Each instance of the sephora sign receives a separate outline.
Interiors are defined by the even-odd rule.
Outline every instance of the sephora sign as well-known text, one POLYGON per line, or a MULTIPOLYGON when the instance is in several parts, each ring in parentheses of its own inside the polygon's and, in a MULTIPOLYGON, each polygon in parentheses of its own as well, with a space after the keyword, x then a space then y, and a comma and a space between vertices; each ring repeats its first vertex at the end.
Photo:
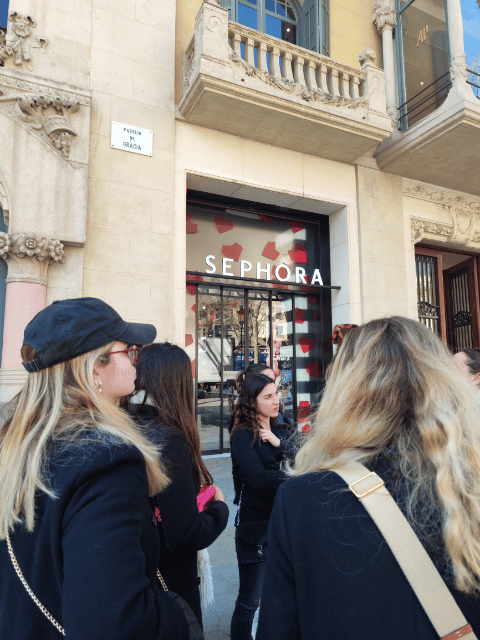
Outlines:
POLYGON ((307 274, 303 267, 296 266, 292 268, 286 264, 282 264, 277 266, 266 263, 257 262, 255 268, 251 262, 244 260, 239 260, 239 273, 232 273, 234 258, 221 258, 221 271, 217 272, 216 257, 213 255, 208 255, 205 260, 207 266, 206 273, 211 274, 217 273, 226 276, 236 276, 240 278, 255 278, 259 280, 263 279, 268 281, 274 279, 277 281, 301 284, 323 285, 323 281, 319 269, 315 269, 310 283, 306 281, 307 274))

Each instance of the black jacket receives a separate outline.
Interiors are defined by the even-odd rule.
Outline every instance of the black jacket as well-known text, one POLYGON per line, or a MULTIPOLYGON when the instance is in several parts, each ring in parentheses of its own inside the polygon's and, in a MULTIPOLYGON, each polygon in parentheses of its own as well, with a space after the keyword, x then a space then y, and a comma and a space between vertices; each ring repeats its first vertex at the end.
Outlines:
POLYGON ((171 483, 167 489, 156 497, 161 519, 158 525, 161 552, 160 553, 159 568, 168 588, 183 596, 194 612, 201 625, 202 620, 197 568, 197 551, 206 548, 216 540, 226 527, 229 513, 228 506, 222 501, 213 501, 203 513, 198 512, 196 498, 200 488, 200 482, 187 439, 182 432, 159 421, 157 411, 149 405, 137 405, 132 410, 133 417, 140 423, 147 426, 149 437, 162 447, 162 457, 171 483))
POLYGON ((268 520, 271 513, 276 492, 279 486, 285 481, 286 477, 281 468, 282 463, 292 453, 293 432, 290 426, 283 424, 276 424, 271 420, 271 430, 281 441, 280 446, 276 448, 268 442, 264 442, 257 438, 254 443, 254 432, 244 429, 237 429, 233 434, 231 441, 232 470, 236 495, 234 504, 238 504, 241 492, 240 523, 268 520))
MULTIPOLYGON (((438 640, 438 636, 377 527, 360 502, 347 488, 345 483, 335 472, 321 472, 290 479, 278 491, 269 527, 269 552, 262 595, 257 640, 371 640, 438 640)), ((480 638, 480 599, 466 597, 451 587, 451 591, 476 635, 480 638)), ((384 480, 388 489, 393 493, 395 484, 382 462, 372 467, 384 480)), ((445 576, 445 567, 426 542, 426 548, 441 573, 445 576)), ((401 499, 395 498, 402 509, 401 499)))
MULTIPOLYGON (((184 613, 157 588, 156 572, 159 550, 158 534, 147 495, 146 472, 143 458, 137 449, 116 442, 100 443, 91 441, 80 445, 70 445, 62 451, 52 451, 49 465, 51 484, 58 498, 53 500, 43 493, 38 493, 35 528, 32 534, 19 527, 11 535, 12 546, 21 570, 37 598, 65 628, 67 640, 187 640, 189 635, 184 613)), ((60 633, 46 618, 30 598, 15 572, 4 539, 0 544, 0 638, 20 640, 58 640, 60 633)))

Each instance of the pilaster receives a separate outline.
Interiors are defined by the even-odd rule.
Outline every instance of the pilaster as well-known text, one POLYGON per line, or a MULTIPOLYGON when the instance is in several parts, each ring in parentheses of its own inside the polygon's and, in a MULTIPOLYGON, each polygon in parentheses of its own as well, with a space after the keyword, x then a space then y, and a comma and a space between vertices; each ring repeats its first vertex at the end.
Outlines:
POLYGON ((374 22, 382 37, 382 44, 383 64, 385 76, 385 85, 387 112, 392 120, 392 124, 396 127, 398 123, 398 116, 396 100, 395 79, 395 57, 393 39, 393 30, 396 25, 396 10, 391 0, 377 0, 374 5, 372 20, 374 22))

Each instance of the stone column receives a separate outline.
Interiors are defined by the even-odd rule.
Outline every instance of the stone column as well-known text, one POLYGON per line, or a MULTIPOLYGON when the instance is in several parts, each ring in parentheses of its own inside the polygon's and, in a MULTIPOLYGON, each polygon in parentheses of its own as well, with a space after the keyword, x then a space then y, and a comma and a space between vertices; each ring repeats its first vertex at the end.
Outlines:
POLYGON ((390 0, 377 0, 374 6, 372 20, 376 25, 382 36, 382 45, 383 65, 385 76, 385 85, 387 112, 392 120, 392 124, 396 127, 398 123, 398 114, 396 102, 395 75, 395 56, 393 40, 393 30, 396 25, 396 9, 391 5, 390 0))
POLYGON ((8 267, 3 345, 2 360, 2 378, 6 377, 4 370, 21 369, 22 365, 20 354, 24 330, 29 321, 41 310, 45 307, 47 287, 47 270, 49 265, 56 262, 63 262, 64 256, 63 244, 59 241, 46 238, 41 238, 31 233, 20 233, 14 234, 0 233, 0 255, 6 260, 8 267))
POLYGON ((450 77, 454 88, 467 87, 466 82, 467 74, 466 70, 463 29, 463 25, 460 0, 447 0, 447 26, 450 51, 450 77))

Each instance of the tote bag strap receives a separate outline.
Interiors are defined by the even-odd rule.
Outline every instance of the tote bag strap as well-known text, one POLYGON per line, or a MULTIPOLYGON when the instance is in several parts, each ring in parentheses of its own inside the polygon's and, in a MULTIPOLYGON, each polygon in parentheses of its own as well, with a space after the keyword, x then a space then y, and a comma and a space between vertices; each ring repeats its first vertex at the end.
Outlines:
POLYGON ((381 532, 422 606, 437 632, 441 640, 454 640, 461 638, 476 640, 476 637, 446 585, 409 523, 384 485, 383 479, 360 463, 352 461, 338 469, 332 469, 347 483, 349 488, 361 502, 381 532))

